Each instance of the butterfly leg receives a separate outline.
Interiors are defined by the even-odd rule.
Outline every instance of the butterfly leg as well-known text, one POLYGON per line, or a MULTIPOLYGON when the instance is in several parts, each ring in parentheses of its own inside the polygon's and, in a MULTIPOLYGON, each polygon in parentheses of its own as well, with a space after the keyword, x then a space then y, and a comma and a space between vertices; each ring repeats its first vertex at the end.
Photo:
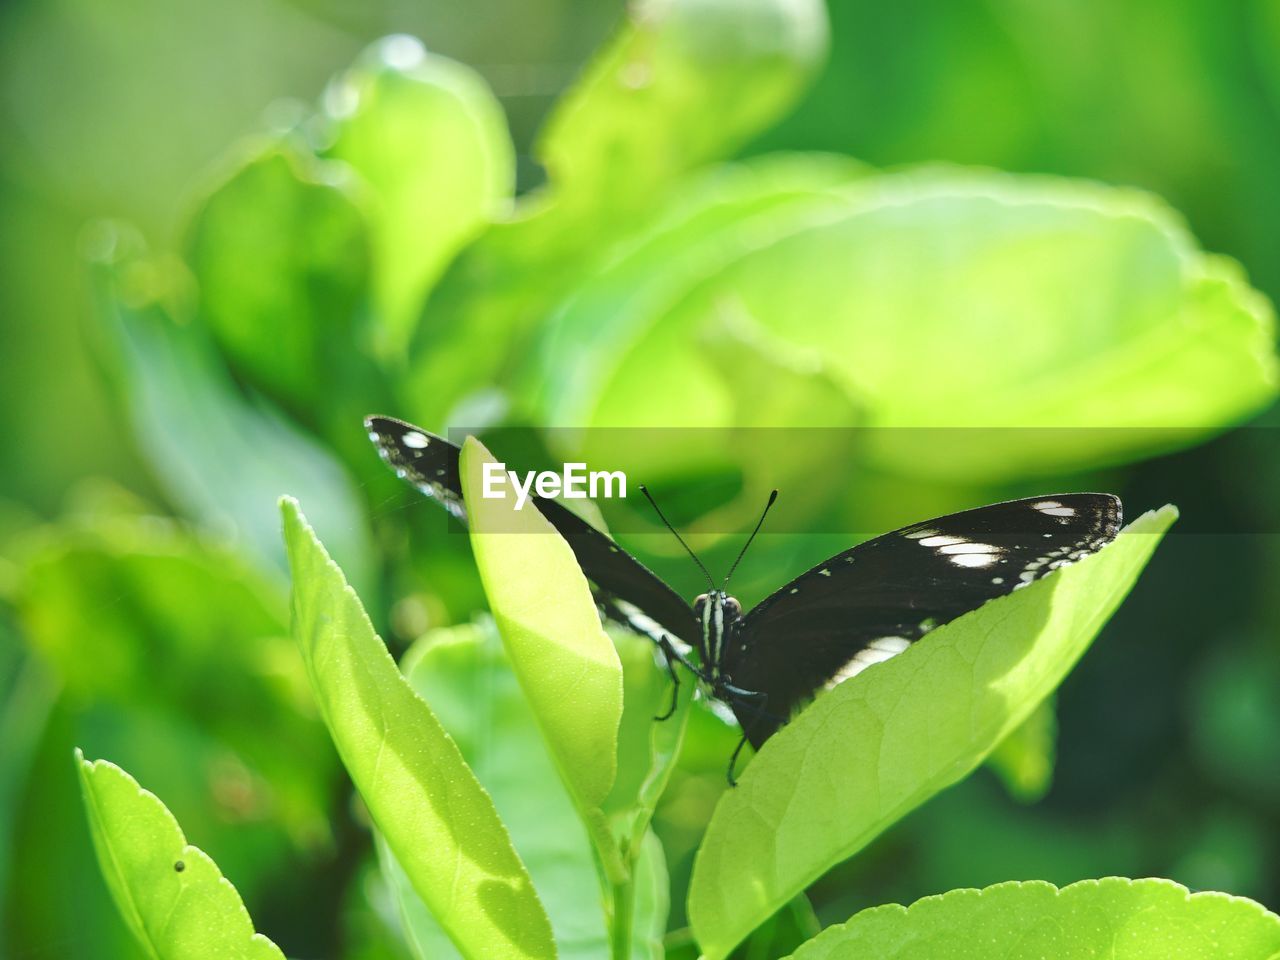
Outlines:
POLYGON ((679 654, 665 634, 661 634, 658 640, 658 645, 665 658, 668 671, 672 684, 672 694, 670 706, 667 711, 660 715, 654 717, 654 721, 664 721, 670 718, 675 712, 678 702, 680 680, 675 666, 677 659, 689 666, 688 662, 679 654))
MULTIPOLYGON (((735 686, 722 680, 720 684, 720 690, 732 696, 737 700, 751 702, 752 709, 757 717, 764 715, 763 705, 767 698, 767 694, 757 691, 749 691, 735 686)), ((747 727, 744 723, 742 735, 730 758, 726 776, 730 787, 736 787, 737 782, 734 776, 734 770, 739 756, 748 739, 747 727)))
POLYGON ((674 714, 678 700, 679 679, 675 664, 680 663, 696 677, 706 682, 707 678, 705 672, 687 658, 672 642, 669 636, 663 632, 638 623, 619 607, 613 598, 606 594, 597 598, 600 608, 605 617, 621 624, 634 632, 647 637, 655 644, 663 655, 673 684, 671 706, 665 713, 653 719, 661 721, 668 719, 674 714))

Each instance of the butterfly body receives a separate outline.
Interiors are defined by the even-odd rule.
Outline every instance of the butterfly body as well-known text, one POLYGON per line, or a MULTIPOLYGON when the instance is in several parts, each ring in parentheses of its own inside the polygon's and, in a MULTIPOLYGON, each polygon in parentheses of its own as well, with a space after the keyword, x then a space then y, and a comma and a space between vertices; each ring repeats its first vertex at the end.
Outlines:
MULTIPOLYGON (((731 707, 748 741, 758 748, 814 696, 903 651, 937 627, 1096 551, 1116 537, 1121 519, 1121 501, 1107 493, 1072 493, 1042 496, 979 507, 905 527, 858 544, 793 579, 748 611, 722 587, 713 585, 691 605, 617 543, 554 500, 533 497, 534 503, 570 546, 595 592, 604 614, 650 637, 665 655, 674 680, 678 680, 673 663, 680 662, 696 675, 707 693, 731 707)), ((456 445, 403 421, 372 416, 365 424, 381 456, 402 476, 465 522, 456 445)))

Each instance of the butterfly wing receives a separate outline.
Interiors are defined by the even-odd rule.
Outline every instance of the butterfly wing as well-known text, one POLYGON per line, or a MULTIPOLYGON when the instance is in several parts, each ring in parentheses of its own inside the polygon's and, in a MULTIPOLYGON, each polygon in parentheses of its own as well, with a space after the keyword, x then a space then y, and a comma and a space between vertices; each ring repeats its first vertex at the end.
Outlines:
POLYGON ((730 703, 750 741, 757 747, 817 692, 848 679, 867 666, 893 656, 936 627, 1097 550, 1115 538, 1121 524, 1121 501, 1108 494, 1085 493, 1044 496, 985 506, 913 525, 862 543, 799 576, 749 611, 723 655, 722 671, 735 687, 765 695, 730 703))
MULTIPOLYGON (((657 625, 689 645, 696 645, 700 634, 691 607, 650 570, 603 533, 555 500, 532 496, 533 503, 570 545, 586 577, 598 587, 597 594, 610 614, 654 638, 657 625)), ((365 426, 381 457, 404 479, 465 523, 467 519, 459 471, 460 448, 454 443, 407 422, 388 417, 374 416, 365 419, 365 426)))

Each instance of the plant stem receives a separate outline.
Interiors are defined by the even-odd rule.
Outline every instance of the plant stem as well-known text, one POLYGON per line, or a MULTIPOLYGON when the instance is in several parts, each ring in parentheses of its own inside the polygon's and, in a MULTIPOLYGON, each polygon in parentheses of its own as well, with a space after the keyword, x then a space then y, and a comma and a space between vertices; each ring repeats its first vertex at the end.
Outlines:
POLYGON ((610 927, 611 947, 611 960, 629 960, 631 953, 631 945, 635 892, 633 879, 629 875, 626 880, 612 885, 612 914, 610 927))

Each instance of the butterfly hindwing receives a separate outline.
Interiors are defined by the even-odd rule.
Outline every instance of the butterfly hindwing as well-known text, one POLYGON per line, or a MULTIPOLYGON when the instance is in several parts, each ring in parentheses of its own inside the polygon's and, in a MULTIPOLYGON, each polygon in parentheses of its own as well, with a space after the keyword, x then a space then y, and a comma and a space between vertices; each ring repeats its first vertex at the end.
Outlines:
MULTIPOLYGON (((653 636, 658 625, 691 646, 698 641, 698 628, 690 606, 650 570, 603 533, 554 500, 533 496, 531 500, 567 542, 587 578, 597 586, 597 597, 607 612, 635 629, 653 636)), ((367 430, 381 457, 405 480, 439 503, 460 520, 467 521, 459 470, 460 448, 452 442, 406 422, 389 417, 373 416, 364 421, 367 430)))
POLYGON ((731 703, 750 740, 757 747, 817 692, 851 677, 866 666, 896 654, 930 630, 1102 547, 1116 537, 1121 521, 1121 502, 1112 495, 1087 493, 1044 496, 981 507, 913 525, 864 542, 797 577, 753 608, 743 619, 730 646, 724 650, 720 667, 733 685, 765 696, 731 703))

